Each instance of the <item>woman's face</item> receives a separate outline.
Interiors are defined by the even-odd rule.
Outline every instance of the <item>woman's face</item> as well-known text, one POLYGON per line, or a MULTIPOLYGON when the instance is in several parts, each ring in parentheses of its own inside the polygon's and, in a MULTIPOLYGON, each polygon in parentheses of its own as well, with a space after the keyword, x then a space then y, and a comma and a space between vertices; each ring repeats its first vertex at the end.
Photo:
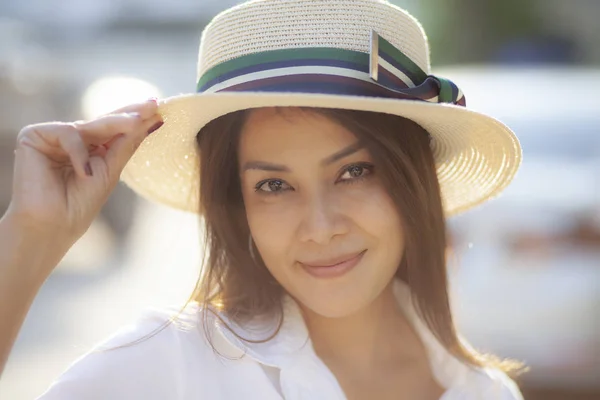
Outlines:
POLYGON ((285 290, 303 305, 318 314, 328 317, 340 317, 353 313, 376 299, 391 281, 400 263, 404 249, 404 238, 400 218, 389 196, 381 183, 373 166, 373 158, 350 131, 323 116, 293 108, 280 111, 270 108, 252 110, 241 134, 238 154, 243 197, 251 234, 258 250, 268 269, 285 290))

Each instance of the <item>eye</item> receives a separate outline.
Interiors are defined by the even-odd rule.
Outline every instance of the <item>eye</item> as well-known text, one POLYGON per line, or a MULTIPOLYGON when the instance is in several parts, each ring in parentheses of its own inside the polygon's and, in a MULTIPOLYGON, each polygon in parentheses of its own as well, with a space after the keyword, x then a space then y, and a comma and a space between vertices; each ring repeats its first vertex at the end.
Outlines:
POLYGON ((352 165, 345 167, 342 174, 339 179, 339 181, 353 181, 359 179, 365 178, 373 172, 373 166, 369 164, 352 164, 352 165))
POLYGON ((255 191, 264 193, 265 194, 275 194, 283 192, 289 190, 291 190, 291 186, 281 180, 275 179, 271 179, 267 180, 264 180, 258 183, 255 187, 255 191))

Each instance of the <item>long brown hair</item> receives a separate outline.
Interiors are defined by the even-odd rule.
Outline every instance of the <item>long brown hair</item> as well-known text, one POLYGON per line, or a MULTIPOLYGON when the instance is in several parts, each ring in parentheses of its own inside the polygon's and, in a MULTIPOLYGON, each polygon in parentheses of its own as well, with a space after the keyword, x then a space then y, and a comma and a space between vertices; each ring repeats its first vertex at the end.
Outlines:
MULTIPOLYGON (((402 218, 406 238, 405 251, 396 275, 409 285, 417 312, 442 345, 458 359, 470 365, 480 367, 496 367, 515 376, 524 366, 515 360, 502 360, 490 354, 481 354, 466 345, 456 331, 449 303, 447 275, 447 256, 448 246, 447 231, 442 199, 428 133, 413 121, 394 115, 351 110, 333 109, 302 108, 304 112, 317 113, 339 123, 363 141, 373 156, 377 172, 402 218)), ((240 133, 250 111, 244 110, 228 114, 212 121, 201 130, 197 137, 201 162, 200 210, 205 226, 205 256, 202 275, 190 300, 198 302, 205 316, 212 310, 221 310, 236 323, 242 323, 253 316, 265 314, 281 314, 281 300, 284 290, 273 277, 259 257, 253 257, 247 242, 250 234, 243 203, 237 160, 237 151, 240 133)))

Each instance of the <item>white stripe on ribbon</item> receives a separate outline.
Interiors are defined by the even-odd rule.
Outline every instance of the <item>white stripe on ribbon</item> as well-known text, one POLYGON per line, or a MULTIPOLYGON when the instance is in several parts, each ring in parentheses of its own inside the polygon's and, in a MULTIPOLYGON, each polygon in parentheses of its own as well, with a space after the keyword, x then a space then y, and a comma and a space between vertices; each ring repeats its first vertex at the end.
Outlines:
POLYGON ((394 75, 403 81, 409 88, 413 88, 416 86, 414 82, 405 74, 401 71, 385 60, 381 57, 379 57, 378 61, 381 66, 386 70, 394 75))
POLYGON ((266 70, 243 75, 232 78, 214 85, 204 91, 204 93, 213 93, 236 85, 258 80, 291 75, 308 74, 317 74, 350 77, 371 83, 375 83, 367 73, 350 69, 336 67, 314 66, 304 66, 300 67, 290 67, 266 70))

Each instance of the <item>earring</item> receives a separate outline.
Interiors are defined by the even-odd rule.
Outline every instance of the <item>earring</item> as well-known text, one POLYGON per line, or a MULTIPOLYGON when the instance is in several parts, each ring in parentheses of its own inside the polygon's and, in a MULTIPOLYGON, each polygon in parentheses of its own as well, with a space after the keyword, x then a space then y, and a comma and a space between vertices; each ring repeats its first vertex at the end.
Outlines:
POLYGON ((252 235, 251 234, 249 235, 248 246, 250 254, 250 255, 253 261, 257 264, 256 258, 254 250, 252 235))

